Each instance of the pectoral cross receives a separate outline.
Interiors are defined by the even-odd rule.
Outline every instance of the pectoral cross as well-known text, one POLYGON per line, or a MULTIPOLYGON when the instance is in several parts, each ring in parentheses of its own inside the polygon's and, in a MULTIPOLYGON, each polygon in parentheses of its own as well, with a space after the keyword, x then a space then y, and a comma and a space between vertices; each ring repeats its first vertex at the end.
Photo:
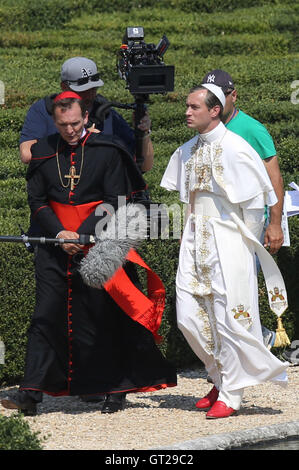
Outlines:
POLYGON ((74 190, 75 184, 74 180, 80 178, 80 175, 76 175, 76 170, 75 166, 71 166, 68 175, 64 175, 65 178, 69 178, 71 180, 71 184, 70 188, 72 192, 73 188, 74 190))

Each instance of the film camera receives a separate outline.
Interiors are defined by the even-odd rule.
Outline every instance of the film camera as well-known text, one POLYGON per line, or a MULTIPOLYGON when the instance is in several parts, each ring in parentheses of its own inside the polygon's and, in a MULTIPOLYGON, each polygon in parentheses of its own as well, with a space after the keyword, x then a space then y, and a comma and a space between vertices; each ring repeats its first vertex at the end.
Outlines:
MULTIPOLYGON (((144 31, 142 27, 127 27, 123 39, 123 43, 118 53, 117 69, 120 77, 126 81, 127 85, 126 87, 135 98, 135 103, 134 107, 135 113, 136 160, 137 165, 140 167, 143 160, 142 151, 142 137, 144 133, 138 129, 137 124, 146 111, 145 103, 149 100, 149 94, 164 94, 174 90, 174 66, 166 66, 163 61, 163 57, 170 43, 165 35, 162 37, 157 46, 153 43, 148 44, 144 42, 144 31)), ((148 192, 144 192, 140 199, 135 201, 143 204, 148 209, 148 231, 155 230, 160 236, 162 227, 168 222, 168 215, 165 211, 161 213, 153 214, 151 206, 151 201, 148 192)))
POLYGON ((174 66, 166 66, 162 59, 170 43, 165 34, 156 47, 153 43, 148 44, 144 42, 144 31, 142 27, 128 27, 125 34, 122 45, 118 54, 119 59, 117 65, 119 74, 122 79, 126 80, 129 91, 134 95, 160 93, 165 93, 174 90, 174 66))
MULTIPOLYGON (((90 120, 90 124, 104 121, 108 114, 111 106, 126 109, 134 109, 136 114, 136 122, 138 123, 145 112, 145 107, 144 103, 148 101, 150 94, 158 93, 163 94, 174 90, 174 66, 166 66, 163 61, 162 58, 170 43, 165 35, 163 37, 157 45, 153 44, 147 44, 143 41, 144 37, 144 31, 142 27, 127 27, 126 32, 123 39, 123 43, 118 53, 117 68, 119 75, 122 79, 126 80, 129 91, 134 95, 135 103, 132 105, 110 102, 100 95, 97 95, 92 109, 89 114, 90 120)), ((138 144, 138 138, 143 136, 140 130, 135 129, 137 141, 137 146, 140 147, 140 141, 138 144)), ((137 147, 137 160, 140 152, 137 147)))

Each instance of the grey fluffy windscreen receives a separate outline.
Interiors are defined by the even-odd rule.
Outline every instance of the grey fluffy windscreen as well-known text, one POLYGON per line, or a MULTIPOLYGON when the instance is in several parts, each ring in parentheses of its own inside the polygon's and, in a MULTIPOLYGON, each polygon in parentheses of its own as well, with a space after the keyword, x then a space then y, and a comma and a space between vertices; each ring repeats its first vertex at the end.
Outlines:
POLYGON ((131 248, 136 248, 139 243, 147 237, 147 216, 145 208, 137 204, 129 204, 119 208, 117 212, 113 215, 107 225, 106 230, 102 230, 95 244, 89 251, 85 258, 81 262, 79 270, 84 283, 91 287, 101 288, 125 262, 127 254, 131 248))

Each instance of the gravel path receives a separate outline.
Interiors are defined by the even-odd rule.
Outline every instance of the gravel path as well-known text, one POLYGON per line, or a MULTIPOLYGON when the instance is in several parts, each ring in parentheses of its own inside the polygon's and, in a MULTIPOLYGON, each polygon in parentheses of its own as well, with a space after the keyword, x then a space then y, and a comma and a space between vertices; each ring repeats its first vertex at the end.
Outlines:
MULTIPOLYGON (((286 389, 269 383, 247 388, 244 394, 243 405, 238 415, 223 419, 207 420, 204 412, 195 408, 196 401, 210 390, 211 384, 207 383, 205 372, 200 369, 180 372, 178 378, 178 386, 157 392, 129 394, 127 400, 126 410, 110 415, 100 414, 100 404, 85 404, 76 397, 65 397, 55 398, 45 395, 43 403, 39 407, 37 417, 25 417, 33 431, 40 431, 40 437, 47 438, 43 444, 45 450, 143 450, 169 446, 180 442, 210 436, 221 433, 228 433, 265 426, 299 420, 299 366, 292 366, 288 368, 289 384, 286 389)), ((11 387, 0 390, 0 399, 16 388, 11 387)), ((14 411, 0 407, 0 413, 5 416, 10 416, 14 411)))

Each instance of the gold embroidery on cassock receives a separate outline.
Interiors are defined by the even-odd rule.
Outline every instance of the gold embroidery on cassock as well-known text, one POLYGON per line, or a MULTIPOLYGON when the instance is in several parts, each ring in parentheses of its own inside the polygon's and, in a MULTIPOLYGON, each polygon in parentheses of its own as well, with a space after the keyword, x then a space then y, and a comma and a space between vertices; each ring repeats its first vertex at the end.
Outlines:
POLYGON ((237 308, 233 308, 232 311, 234 314, 234 319, 240 323, 245 329, 250 329, 251 325, 252 327, 253 322, 252 318, 245 308, 243 304, 240 304, 235 307, 237 308))
MULTIPOLYGON (((221 346, 220 337, 217 331, 214 309, 214 297, 212 293, 211 267, 208 263, 208 258, 210 254, 209 241, 212 236, 211 229, 208 223, 210 217, 206 216, 202 216, 198 217, 193 215, 193 223, 195 223, 195 240, 194 263, 192 270, 192 277, 191 288, 195 299, 198 305, 197 316, 202 320, 202 333, 206 341, 206 348, 207 352, 214 355, 217 368, 221 371, 221 364, 219 359, 221 346)), ((191 149, 192 156, 186 164, 186 178, 185 187, 187 199, 189 200, 190 191, 212 191, 212 177, 216 174, 218 180, 222 179, 223 169, 221 162, 222 149, 220 144, 212 145, 205 145, 200 138, 191 149)))
POLYGON ((189 193, 196 190, 203 191, 212 191, 212 177, 213 175, 218 184, 222 187, 224 187, 223 173, 224 169, 221 160, 221 156, 223 150, 219 141, 210 145, 204 142, 200 136, 190 150, 190 157, 185 165, 185 188, 186 198, 188 201, 189 193))

